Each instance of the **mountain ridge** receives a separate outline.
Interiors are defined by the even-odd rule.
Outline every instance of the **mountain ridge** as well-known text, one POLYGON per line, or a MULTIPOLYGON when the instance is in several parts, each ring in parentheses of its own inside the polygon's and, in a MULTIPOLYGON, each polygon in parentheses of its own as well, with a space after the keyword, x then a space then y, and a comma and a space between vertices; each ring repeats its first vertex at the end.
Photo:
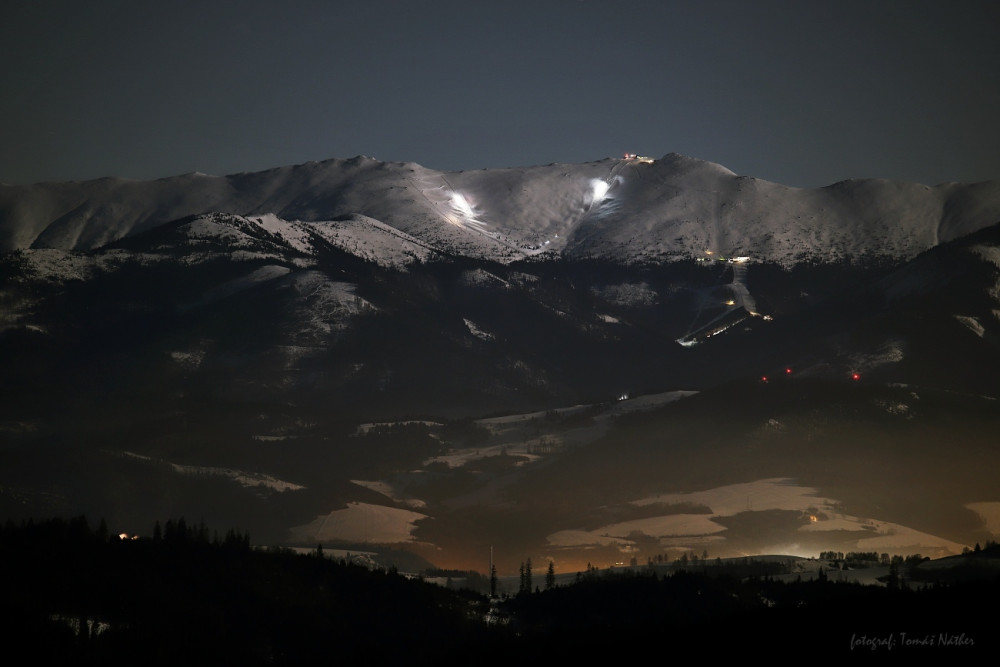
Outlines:
POLYGON ((737 175, 718 165, 669 154, 662 160, 609 158, 591 163, 449 173, 361 157, 220 177, 191 174, 153 182, 103 181, 0 191, 3 238, 24 240, 17 252, 0 253, 0 508, 10 517, 86 511, 130 532, 163 516, 200 516, 214 523, 244 526, 273 544, 338 544, 355 552, 398 543, 442 565, 474 565, 496 544, 511 567, 524 556, 576 565, 703 553, 870 551, 944 553, 999 535, 995 436, 1000 360, 1000 230, 996 214, 998 184, 927 186, 890 181, 845 181, 825 188, 799 189, 737 175), (690 491, 707 495, 711 516, 670 500, 690 491))
POLYGON ((1000 221, 1000 181, 931 186, 883 179, 850 179, 820 188, 796 188, 737 174, 722 166, 671 152, 660 160, 607 158, 587 163, 440 173, 413 163, 389 163, 362 156, 313 162, 223 176, 189 174, 146 182, 109 178, 90 181, 0 187, 0 250, 39 248, 91 250, 183 217, 211 212, 253 216, 272 214, 290 222, 315 222, 359 214, 397 229, 443 252, 506 262, 546 252, 576 258, 602 257, 624 262, 658 262, 721 255, 743 255, 788 266, 803 262, 891 256, 907 259, 943 241, 959 237, 1000 221))

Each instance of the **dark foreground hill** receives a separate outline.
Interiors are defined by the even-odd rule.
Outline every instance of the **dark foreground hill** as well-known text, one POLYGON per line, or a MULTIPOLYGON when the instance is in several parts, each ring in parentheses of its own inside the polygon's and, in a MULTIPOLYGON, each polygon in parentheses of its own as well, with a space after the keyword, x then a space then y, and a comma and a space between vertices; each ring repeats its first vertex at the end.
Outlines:
POLYGON ((992 613, 1000 586, 994 573, 963 583, 890 584, 886 587, 839 583, 826 580, 779 582, 765 575, 740 578, 695 568, 664 577, 640 569, 616 576, 589 572, 574 583, 492 601, 479 593, 451 590, 396 574, 283 550, 250 550, 246 536, 232 531, 223 539, 209 539, 203 526, 188 528, 183 521, 169 523, 152 539, 120 540, 78 518, 5 526, 0 532, 0 562, 9 574, 4 595, 6 619, 0 632, 9 655, 29 654, 41 664, 123 664, 174 665, 351 663, 429 665, 474 664, 500 665, 523 659, 601 662, 626 654, 693 655, 706 659, 759 656, 812 659, 935 655, 957 660, 987 654, 997 648, 992 613))

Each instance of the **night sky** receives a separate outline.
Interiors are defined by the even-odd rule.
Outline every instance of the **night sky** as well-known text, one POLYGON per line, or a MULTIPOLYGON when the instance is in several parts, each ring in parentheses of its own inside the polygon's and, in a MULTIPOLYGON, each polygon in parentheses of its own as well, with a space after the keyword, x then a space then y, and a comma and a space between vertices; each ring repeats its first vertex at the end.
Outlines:
POLYGON ((0 182, 19 183, 118 176, 148 179, 195 171, 223 174, 360 154, 447 170, 591 161, 628 151, 658 157, 672 151, 716 162, 742 174, 797 186, 820 186, 856 176, 926 182, 1000 180, 1000 3, 988 1, 710 1, 510 0, 202 1, 10 0, 0 12, 0 182))

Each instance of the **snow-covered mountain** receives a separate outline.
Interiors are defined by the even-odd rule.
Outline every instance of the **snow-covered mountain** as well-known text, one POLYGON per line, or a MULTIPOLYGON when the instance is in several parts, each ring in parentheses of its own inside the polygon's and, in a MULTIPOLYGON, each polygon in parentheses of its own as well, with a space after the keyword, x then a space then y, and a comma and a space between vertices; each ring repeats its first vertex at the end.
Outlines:
POLYGON ((492 525, 527 555, 603 549, 616 557, 676 547, 734 552, 767 546, 752 539, 758 518, 804 544, 862 548, 877 526, 943 551, 985 537, 1000 500, 991 472, 999 462, 989 427, 1000 415, 1000 183, 925 185, 873 180, 848 181, 820 189, 797 189, 740 176, 711 163, 670 154, 662 159, 609 159, 585 164, 443 173, 414 165, 353 158, 222 177, 195 174, 149 182, 113 180, 0 187, 0 501, 8 517, 87 511, 139 531, 168 516, 198 516, 224 528, 241 525, 274 542, 365 542, 392 533, 432 560, 469 565, 460 555, 495 543, 492 525), (634 504, 708 489, 765 489, 792 477, 801 485, 792 505, 740 512, 732 504, 668 521, 682 509, 634 504), (821 511, 840 516, 820 536, 797 532, 810 501, 801 489, 815 490, 821 511), (887 468, 906 461, 893 478, 855 471, 866 457, 887 468), (933 490, 908 504, 897 499, 917 485, 933 490), (713 529, 696 537, 672 532, 694 525, 713 529), (530 528, 514 528, 519 512, 531 514, 530 528))
POLYGON ((847 181, 816 189, 799 189, 738 175, 721 166, 672 153, 659 160, 610 158, 590 163, 447 173, 405 163, 386 163, 362 156, 221 177, 192 174, 143 183, 119 179, 0 187, 0 248, 89 250, 187 216, 210 213, 276 217, 288 222, 321 222, 353 217, 355 232, 370 223, 375 235, 394 229, 439 252, 509 262, 546 251, 572 258, 601 258, 627 263, 701 257, 710 252, 791 266, 799 262, 883 257, 908 258, 941 242, 959 237, 1000 221, 1000 183, 924 185, 880 180, 847 181))

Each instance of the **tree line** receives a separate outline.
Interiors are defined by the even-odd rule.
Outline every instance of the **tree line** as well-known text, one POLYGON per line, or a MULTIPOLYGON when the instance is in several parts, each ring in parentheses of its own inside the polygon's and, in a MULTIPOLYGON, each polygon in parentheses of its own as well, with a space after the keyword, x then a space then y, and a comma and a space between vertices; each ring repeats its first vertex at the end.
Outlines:
POLYGON ((974 581, 911 581, 906 586, 872 586, 820 578, 803 581, 753 571, 749 560, 742 570, 712 567, 591 569, 567 585, 555 585, 555 566, 549 561, 543 587, 536 586, 531 559, 521 564, 521 594, 500 598, 431 584, 390 570, 378 570, 326 557, 321 548, 304 555, 281 548, 254 548, 247 534, 234 529, 219 536, 203 524, 171 519, 153 529, 153 537, 134 539, 78 517, 0 525, 0 566, 6 574, 4 596, 7 619, 0 628, 9 656, 30 652, 39 664, 123 664, 176 665, 346 663, 427 665, 458 664, 505 665, 528 656, 592 663, 622 657, 622 651, 710 648, 713 654, 766 652, 769 656, 848 653, 852 635, 879 636, 902 631, 932 638, 954 658, 997 648, 991 609, 1000 593, 1000 580, 995 569, 974 581))
POLYGON ((379 570, 281 548, 252 548, 248 534, 234 529, 218 537, 202 524, 170 519, 152 530, 155 536, 136 539, 110 531, 102 520, 95 528, 85 517, 7 523, 0 527, 0 567, 5 574, 4 599, 7 620, 0 627, 0 634, 10 655, 29 651, 37 664, 252 665, 371 660, 371 664, 444 664, 464 658, 473 643, 490 643, 498 631, 480 622, 487 609, 485 598, 465 591, 454 591, 386 570, 379 570))

